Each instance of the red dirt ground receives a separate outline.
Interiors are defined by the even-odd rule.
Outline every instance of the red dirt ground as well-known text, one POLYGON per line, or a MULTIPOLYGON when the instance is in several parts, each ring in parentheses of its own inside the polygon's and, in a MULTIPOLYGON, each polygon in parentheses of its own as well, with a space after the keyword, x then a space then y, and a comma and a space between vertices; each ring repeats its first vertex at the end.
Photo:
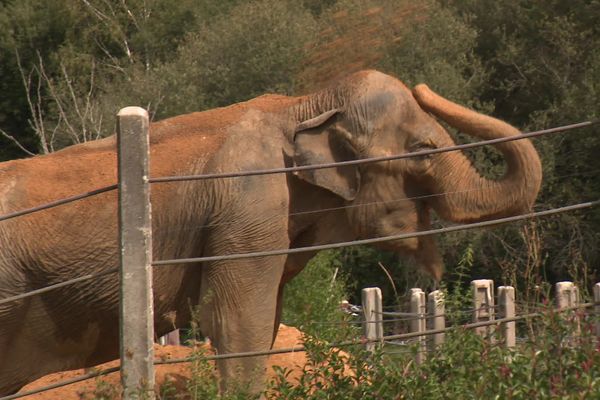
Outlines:
MULTIPOLYGON (((72 400, 93 399, 95 390, 99 387, 119 387, 120 377, 119 371, 102 377, 91 379, 41 393, 24 397, 22 399, 33 400, 72 400)), ((190 375, 189 363, 182 364, 164 365, 155 366, 157 388, 167 380, 171 381, 174 387, 183 390, 190 375)), ((306 362, 306 357, 304 352, 273 355, 268 360, 269 377, 275 376, 272 367, 276 365, 285 367, 292 371, 291 378, 299 376, 302 369, 306 362)), ((26 385, 21 391, 24 392, 69 379, 87 373, 84 369, 51 374, 26 385)), ((289 327, 282 324, 273 348, 288 348, 303 344, 300 331, 293 327, 289 327)), ((180 346, 165 346, 155 345, 155 357, 161 359, 185 358, 191 354, 191 348, 180 346)), ((116 360, 94 367, 100 370, 120 365, 116 360)))

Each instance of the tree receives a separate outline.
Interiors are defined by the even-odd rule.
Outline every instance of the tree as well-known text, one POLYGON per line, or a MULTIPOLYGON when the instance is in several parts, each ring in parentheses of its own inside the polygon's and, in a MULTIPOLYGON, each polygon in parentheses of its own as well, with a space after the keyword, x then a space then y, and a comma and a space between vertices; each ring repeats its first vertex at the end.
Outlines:
POLYGON ((300 69, 306 46, 314 37, 316 27, 314 17, 298 3, 290 1, 261 0, 248 3, 242 3, 204 25, 199 31, 190 33, 173 61, 163 66, 161 75, 172 89, 166 96, 166 104, 161 115, 166 115, 221 106, 249 99, 268 92, 286 94, 292 94, 295 90, 295 77, 300 69))
MULTIPOLYGON (((600 2, 584 0, 568 1, 563 0, 498 2, 485 0, 450 0, 442 2, 457 11, 478 33, 475 53, 492 75, 483 86, 482 99, 495 105, 496 115, 524 129, 538 129, 598 118, 598 102, 600 95, 600 29, 597 23, 600 12, 600 2)), ((477 251, 476 259, 483 260, 485 270, 495 270, 498 264, 515 271, 527 271, 533 264, 535 280, 575 278, 584 284, 598 276, 598 256, 594 250, 599 243, 600 212, 593 210, 543 219, 534 224, 525 224, 521 228, 509 227, 495 233, 497 240, 485 242, 477 251), (535 252, 529 247, 536 242, 535 252), (502 243, 498 247, 491 243, 502 243)), ((535 143, 541 153, 544 170, 544 181, 538 204, 540 208, 556 207, 598 198, 600 186, 594 177, 600 166, 596 153, 600 150, 597 128, 589 128, 539 139, 535 143)))

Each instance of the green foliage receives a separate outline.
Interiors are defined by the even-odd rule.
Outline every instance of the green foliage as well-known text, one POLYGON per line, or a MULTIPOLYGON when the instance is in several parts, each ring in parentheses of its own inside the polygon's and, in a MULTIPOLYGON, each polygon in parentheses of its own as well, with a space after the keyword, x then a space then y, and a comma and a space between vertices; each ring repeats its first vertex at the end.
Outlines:
MULTIPOLYGON (((120 106, 134 104, 146 105, 152 112, 160 97, 158 93, 141 79, 140 74, 148 81, 151 70, 171 55, 188 29, 194 29, 198 17, 192 1, 180 1, 175 5, 161 0, 138 2, 120 3, 68 0, 52 1, 26 0, 10 2, 0 8, 0 22, 4 28, 0 37, 0 69, 4 78, 0 88, 5 95, 1 104, 3 111, 0 115, 0 127, 30 151, 49 152, 67 145, 108 135, 114 130, 114 115, 120 106)), ((3 136, 4 143, 12 147, 4 148, 7 154, 23 155, 3 136)))
POLYGON ((218 398, 218 380, 214 366, 205 358, 206 354, 202 347, 196 347, 192 355, 195 358, 190 367, 191 377, 187 385, 187 389, 192 399, 214 399, 218 398))
POLYGON ((100 378, 96 378, 96 385, 94 390, 90 397, 82 393, 80 396, 82 400, 88 399, 88 398, 96 400, 110 400, 114 399, 119 395, 117 387, 105 381, 100 378))
POLYGON ((432 287, 432 279, 424 273, 411 261, 390 252, 380 251, 372 247, 362 246, 355 246, 350 248, 342 249, 339 253, 339 261, 348 275, 348 286, 350 290, 349 300, 358 305, 361 301, 361 290, 366 287, 379 287, 382 292, 382 296, 385 306, 397 305, 405 299, 412 287, 432 287))
MULTIPOLYGON (((164 66, 164 72, 172 87, 181 88, 181 92, 167 98, 177 112, 189 111, 188 102, 197 103, 202 99, 203 103, 195 105, 201 108, 222 106, 252 98, 267 92, 289 94, 294 91, 294 76, 298 73, 306 44, 314 37, 316 26, 313 16, 296 2, 268 0, 261 0, 248 3, 243 3, 233 8, 230 13, 222 15, 206 24, 197 32, 191 33, 179 50, 177 58, 171 63, 164 66)), ((165 112, 171 114, 171 108, 165 112)))
POLYGON ((224 393, 220 392, 218 383, 219 381, 217 372, 213 363, 206 359, 206 353, 202 347, 195 347, 194 351, 191 356, 195 358, 190 364, 190 371, 191 377, 187 384, 187 389, 186 393, 176 393, 172 391, 168 392, 160 399, 167 400, 181 398, 193 400, 202 400, 206 399, 217 400, 238 400, 257 399, 259 395, 252 395, 247 389, 246 385, 233 385, 231 389, 224 393))
POLYGON ((450 278, 441 284, 441 289, 446 293, 445 300, 446 314, 448 315, 448 319, 457 322, 465 323, 470 322, 466 320, 469 316, 464 313, 453 311, 460 310, 470 309, 473 303, 473 299, 470 287, 470 278, 471 272, 474 262, 473 246, 468 245, 465 249, 455 268, 447 272, 450 278))
MULTIPOLYGON (((597 17, 600 13, 599 2, 553 0, 541 2, 516 1, 506 2, 463 0, 450 0, 441 2, 456 11, 478 33, 473 51, 490 75, 478 94, 481 101, 495 104, 495 114, 524 129, 539 129, 598 118, 600 39, 597 17)), ((470 237, 476 241, 477 270, 493 272, 502 270, 502 279, 510 278, 517 283, 575 279, 584 289, 600 277, 597 267, 598 255, 592 250, 598 246, 600 238, 597 227, 600 222, 600 215, 595 208, 579 213, 570 213, 538 220, 534 223, 500 228, 486 234, 474 234, 470 237)), ((534 142, 541 154, 544 176, 542 190, 537 202, 539 208, 550 208, 596 199, 600 188, 594 177, 600 166, 596 153, 600 144, 594 127, 538 139, 534 142)))
POLYGON ((307 334, 316 336, 323 340, 336 340, 345 339, 348 335, 356 332, 352 324, 347 324, 349 316, 341 311, 341 301, 347 299, 347 277, 341 268, 338 251, 325 251, 319 253, 313 258, 299 275, 286 285, 284 293, 284 300, 282 320, 283 323, 295 326, 307 334))
POLYGON ((579 337, 572 338, 576 327, 572 314, 560 314, 546 307, 542 317, 535 320, 525 335, 527 340, 519 343, 515 349, 507 349, 498 337, 495 344, 469 330, 458 329, 446 334, 444 344, 428 355, 427 360, 419 366, 413 362, 414 351, 380 352, 373 355, 357 353, 346 354, 315 341, 309 343, 309 364, 297 384, 287 378, 286 371, 281 370, 267 392, 268 398, 299 399, 422 399, 481 399, 485 398, 502 399, 553 398, 570 399, 595 398, 600 395, 600 355, 591 323, 585 326, 579 337), (344 366, 351 366, 352 373, 348 374, 344 366))
POLYGON ((435 0, 422 3, 422 10, 412 18, 407 18, 398 33, 398 38, 388 43, 384 51, 385 56, 379 64, 383 70, 399 77, 411 87, 419 83, 427 83, 431 88, 443 94, 448 98, 463 104, 477 104, 477 96, 488 79, 488 74, 473 51, 477 38, 477 31, 459 17, 450 9, 440 6, 435 0))
POLYGON ((545 110, 562 101, 566 93, 582 85, 598 53, 598 33, 597 16, 600 12, 600 5, 594 1, 578 0, 574 1, 554 0, 533 3, 526 1, 498 2, 490 0, 451 0, 445 2, 451 4, 465 16, 478 33, 476 52, 493 73, 483 96, 493 98, 500 115, 518 123, 527 122, 536 111, 545 110))
POLYGON ((347 396, 354 391, 356 380, 349 368, 351 364, 355 369, 369 367, 365 362, 364 352, 354 358, 341 351, 306 335, 305 344, 307 351, 307 362, 300 377, 297 382, 289 380, 289 371, 281 368, 276 368, 277 375, 266 390, 266 398, 271 399, 331 399, 352 398, 347 396))
MULTIPOLYGON (((22 77, 18 62, 17 51, 25 68, 24 74, 27 80, 30 67, 37 58, 37 54, 44 58, 49 57, 58 47, 65 38, 67 28, 73 21, 74 17, 64 2, 50 2, 30 0, 5 2, 0 5, 0 74, 1 78, 0 83, 0 128, 11 135, 30 151, 36 151, 37 141, 28 123, 28 105, 22 77)), ((25 155, 14 143, 0 136, 0 160, 10 158, 21 157, 25 155)))

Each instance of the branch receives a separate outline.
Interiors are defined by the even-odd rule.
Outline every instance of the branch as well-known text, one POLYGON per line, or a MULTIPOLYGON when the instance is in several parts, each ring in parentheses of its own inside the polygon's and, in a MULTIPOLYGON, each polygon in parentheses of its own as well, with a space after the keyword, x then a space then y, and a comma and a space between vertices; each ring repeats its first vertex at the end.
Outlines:
POLYGON ((378 264, 384 272, 386 275, 392 286, 396 299, 398 299, 398 295, 396 287, 391 275, 381 262, 378 262, 378 264))
POLYGON ((36 154, 28 150, 15 138, 2 129, 0 129, 0 134, 6 138, 7 139, 11 141, 20 149, 27 154, 31 156, 35 156, 36 154))
MULTIPOLYGON (((70 122, 66 112, 63 106, 63 103, 54 86, 50 77, 46 74, 41 55, 40 55, 38 51, 39 67, 39 73, 46 83, 52 97, 56 104, 59 114, 62 118, 68 131, 76 143, 80 143, 80 139, 77 131, 70 122)), ((70 84, 68 80, 66 84, 70 84)))
POLYGON ((25 89, 27 102, 32 116, 33 121, 29 120, 29 122, 35 133, 39 138, 43 154, 47 154, 49 153, 47 140, 44 129, 42 109, 41 108, 41 79, 38 75, 37 94, 37 102, 34 106, 30 93, 33 68, 26 78, 18 50, 15 46, 15 52, 17 64, 21 77, 24 88, 25 89))

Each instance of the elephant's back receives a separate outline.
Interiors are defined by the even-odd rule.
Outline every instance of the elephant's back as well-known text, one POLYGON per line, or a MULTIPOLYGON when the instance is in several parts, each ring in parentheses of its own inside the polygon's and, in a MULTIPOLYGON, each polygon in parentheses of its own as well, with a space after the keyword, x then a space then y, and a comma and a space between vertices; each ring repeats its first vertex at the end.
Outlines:
POLYGON ((283 115, 295 104, 299 102, 299 98, 285 96, 272 94, 267 94, 247 101, 238 103, 223 107, 198 112, 194 112, 169 118, 156 122, 151 125, 151 143, 156 144, 166 141, 169 141, 179 136, 183 136, 188 137, 198 135, 216 135, 227 131, 230 127, 239 123, 243 120, 249 111, 257 111, 268 114, 274 114, 283 115))

